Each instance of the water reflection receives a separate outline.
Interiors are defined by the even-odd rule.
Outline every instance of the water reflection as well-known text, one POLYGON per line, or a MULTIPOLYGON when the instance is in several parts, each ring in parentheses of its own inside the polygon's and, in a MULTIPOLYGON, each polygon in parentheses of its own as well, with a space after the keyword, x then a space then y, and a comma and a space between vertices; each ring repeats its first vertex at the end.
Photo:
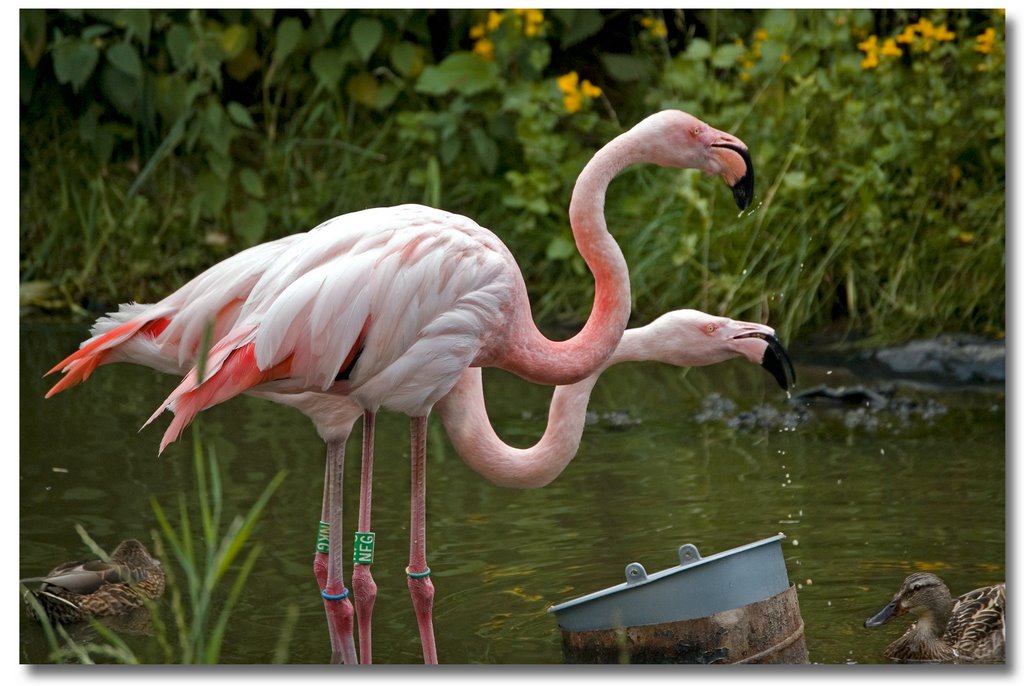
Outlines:
MULTIPOLYGON (((542 490, 519 491, 494 487, 466 468, 448 445, 439 422, 431 421, 428 475, 428 553, 436 587, 435 624, 440 660, 461 663, 560 663, 560 634, 548 606, 621 582, 625 564, 638 560, 651 572, 676 565, 679 545, 693 542, 705 556, 784 531, 787 569, 797 587, 812 662, 881 662, 881 650, 902 630, 866 631, 861 623, 911 570, 937 568, 954 594, 1004 579, 1005 572, 1004 399, 1000 388, 900 391, 938 400, 949 409, 944 415, 871 429, 824 416, 789 430, 734 430, 721 424, 696 422, 703 397, 719 392, 744 409, 765 401, 784 409, 785 398, 768 376, 739 362, 687 373, 651 364, 612 368, 595 389, 591 410, 624 412, 641 423, 622 427, 603 422, 587 429, 577 457, 556 481, 542 490)), ((155 525, 149 497, 169 505, 195 488, 188 440, 155 457, 162 426, 137 430, 173 386, 173 379, 122 364, 100 369, 86 384, 43 402, 48 382, 39 375, 76 345, 86 327, 80 324, 25 322, 21 330, 20 575, 28 577, 85 551, 72 526, 80 522, 99 542, 110 545, 130 535, 146 540, 155 525)), ((237 610, 221 656, 226 663, 266 662, 273 653, 290 605, 300 614, 288 651, 289 662, 325 663, 329 657, 328 631, 310 567, 322 492, 324 446, 302 414, 257 399, 240 398, 204 413, 202 431, 225 471, 225 509, 244 511, 279 468, 290 472, 253 537, 266 547, 237 610)), ((379 417, 374 517, 378 548, 373 572, 380 589, 374 621, 376 661, 383 663, 419 663, 421 652, 404 576, 408 547, 408 424, 401 416, 379 417)), ((488 405, 498 431, 515 445, 530 445, 542 432, 551 390, 530 386, 499 372, 487 373, 488 405)), ((354 531, 358 493, 358 430, 351 443, 346 484, 347 528, 354 531)), ((38 627, 22 619, 21 661, 44 661, 46 646, 38 627)), ((131 636, 127 641, 142 657, 161 658, 145 636, 131 636)), ((826 381, 825 371, 801 367, 801 385, 826 381)))

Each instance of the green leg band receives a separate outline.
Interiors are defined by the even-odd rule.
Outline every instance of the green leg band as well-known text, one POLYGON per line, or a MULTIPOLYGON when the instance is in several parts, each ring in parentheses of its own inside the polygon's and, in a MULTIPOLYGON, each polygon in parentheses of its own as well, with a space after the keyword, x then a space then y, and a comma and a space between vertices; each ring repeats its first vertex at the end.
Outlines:
POLYGON ((327 554, 329 553, 329 533, 330 527, 329 523, 320 521, 318 528, 316 542, 316 552, 327 554))
POLYGON ((412 572, 407 566, 406 571, 407 575, 411 578, 423 578, 428 576, 432 573, 429 567, 423 572, 412 572))
POLYGON ((373 561, 374 552, 375 534, 372 532, 356 532, 354 535, 354 541, 353 564, 371 565, 373 561))

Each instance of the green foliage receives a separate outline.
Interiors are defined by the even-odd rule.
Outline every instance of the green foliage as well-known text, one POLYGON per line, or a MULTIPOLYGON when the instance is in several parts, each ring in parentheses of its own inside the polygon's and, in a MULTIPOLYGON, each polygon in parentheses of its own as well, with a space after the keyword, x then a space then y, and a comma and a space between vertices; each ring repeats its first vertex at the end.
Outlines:
POLYGON ((55 292, 67 305, 154 299, 214 262, 248 245, 309 228, 335 214, 374 205, 423 202, 471 216, 503 237, 519 260, 540 318, 578 321, 589 312, 591 286, 567 225, 566 209, 574 180, 595 149, 631 123, 660 108, 679 107, 743 138, 753 153, 758 181, 754 209, 738 217, 719 181, 655 169, 635 169, 612 183, 605 213, 632 270, 636 319, 648 320, 663 310, 692 305, 746 319, 767 316, 788 338, 834 325, 888 341, 947 329, 1000 334, 1005 326, 1005 19, 999 12, 952 10, 698 10, 694 11, 504 10, 73 10, 21 10, 22 189, 22 280, 52 304, 55 292))

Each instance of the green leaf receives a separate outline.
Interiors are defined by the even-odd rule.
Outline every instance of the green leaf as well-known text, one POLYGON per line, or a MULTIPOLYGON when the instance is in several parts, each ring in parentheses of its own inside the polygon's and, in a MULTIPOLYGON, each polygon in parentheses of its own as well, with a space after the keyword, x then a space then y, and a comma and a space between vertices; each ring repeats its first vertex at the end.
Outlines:
POLYGON ((499 154, 498 146, 490 136, 481 128, 476 127, 470 130, 470 138, 482 167, 489 174, 493 174, 496 170, 499 154))
POLYGON ((247 203, 243 209, 232 213, 232 219, 235 233, 244 239, 248 245, 254 245, 263 240, 267 223, 267 212, 262 202, 251 201, 247 203))
POLYGON ((651 71, 651 65, 649 61, 629 54, 605 53, 600 56, 603 63, 610 76, 616 81, 625 82, 643 80, 649 76, 651 71))
POLYGON ((383 27, 380 21, 374 18, 362 17, 353 22, 350 32, 350 39, 357 52, 364 62, 368 61, 376 49, 383 35, 383 27))
POLYGON ((407 41, 403 41, 394 45, 391 50, 389 57, 392 65, 399 74, 406 77, 411 76, 418 72, 422 67, 422 60, 419 50, 416 45, 407 41))
POLYGON ((275 47, 273 57, 273 61, 279 63, 283 62, 297 47, 302 36, 303 30, 301 22, 296 17, 290 17, 281 22, 277 29, 275 37, 275 47))
POLYGON ((227 111, 229 116, 234 123, 249 128, 255 128, 255 123, 247 109, 242 105, 236 101, 232 101, 227 106, 227 111))
POLYGON ((202 171, 199 176, 197 182, 197 195, 202 211, 209 217, 215 217, 221 213, 226 205, 228 188, 226 182, 211 171, 202 171))
POLYGON ((417 82, 416 91, 431 95, 442 95, 454 91, 467 95, 471 95, 496 87, 498 83, 499 69, 498 65, 469 52, 456 52, 445 58, 439 65, 426 67, 417 82))
POLYGON ((345 13, 346 9, 332 8, 322 8, 317 10, 317 15, 324 33, 329 36, 340 19, 345 13))
POLYGON ((561 40, 561 47, 564 49, 576 44, 596 34, 604 26, 604 18, 600 11, 595 9, 561 9, 552 11, 555 17, 566 27, 561 40))
POLYGON ((97 38, 106 34, 111 30, 111 27, 103 24, 94 24, 83 29, 80 37, 83 41, 92 42, 97 38))
POLYGON ((697 38, 690 41, 684 54, 687 60, 701 61, 706 59, 711 56, 712 50, 711 44, 706 39, 697 38))
POLYGON ((36 65, 42 57, 46 48, 46 11, 42 9, 20 9, 20 43, 23 54, 30 67, 34 69, 36 65))
POLYGON ((242 187, 248 195, 258 198, 263 198, 265 195, 264 187, 261 178, 256 171, 251 168, 245 167, 239 173, 239 181, 242 187))
POLYGON ((57 46, 53 52, 54 69, 58 82, 64 84, 70 84, 75 92, 79 91, 94 71, 100 55, 97 50, 92 44, 76 39, 68 39, 57 46))
POLYGON ((126 28, 126 38, 130 40, 132 37, 137 38, 145 51, 148 48, 152 25, 150 9, 121 9, 116 16, 116 25, 126 28))
POLYGON ((206 154, 206 161, 209 168, 219 179, 227 180, 230 176, 233 165, 232 159, 229 156, 212 149, 206 154))
POLYGON ((142 75, 142 62, 135 47, 128 43, 120 42, 111 46, 106 53, 107 59, 120 71, 130 76, 141 79, 142 75))
POLYGON ((561 235, 552 238, 546 248, 545 255, 548 260, 556 261, 568 259, 577 253, 577 248, 575 242, 561 235))
POLYGON ((140 80, 126 74, 118 69, 106 65, 101 71, 99 79, 101 89, 104 94, 117 110, 128 117, 134 118, 138 115, 137 107, 141 93, 140 80))
POLYGON ((770 37, 782 37, 790 35, 796 29, 796 19, 797 15, 792 9, 783 9, 773 8, 767 10, 762 21, 764 29, 767 31, 770 37))
POLYGON ((310 66, 320 85, 332 92, 336 92, 347 61, 343 53, 337 49, 324 49, 316 52, 311 58, 310 66))
POLYGON ((723 68, 734 66, 739 58, 746 52, 745 46, 732 43, 728 43, 719 46, 714 50, 714 54, 711 60, 712 65, 716 67, 723 68))
POLYGON ((176 69, 181 70, 189 70, 193 64, 192 51, 192 43, 190 31, 184 26, 179 24, 175 24, 169 29, 167 37, 167 47, 173 62, 176 69))
POLYGON ((249 10, 259 23, 267 27, 271 26, 273 19, 274 9, 270 8, 259 8, 249 10))

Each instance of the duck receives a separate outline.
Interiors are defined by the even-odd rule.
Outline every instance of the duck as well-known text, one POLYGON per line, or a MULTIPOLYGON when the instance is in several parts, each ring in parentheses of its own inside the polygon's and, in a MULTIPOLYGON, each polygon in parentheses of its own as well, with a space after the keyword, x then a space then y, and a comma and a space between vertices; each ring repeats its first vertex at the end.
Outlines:
POLYGON ((922 662, 1005 661, 1005 582, 976 589, 953 599, 947 586, 937 575, 927 572, 917 572, 908 576, 890 602, 876 614, 865 621, 864 626, 870 628, 879 627, 895 617, 910 613, 918 617, 903 635, 885 649, 884 656, 890 660, 904 662, 922 662))
MULTIPOLYGON (((58 565, 45 576, 21 580, 23 584, 39 582, 38 588, 27 590, 38 602, 46 616, 54 624, 72 624, 93 617, 107 617, 127 614, 143 606, 145 601, 161 597, 165 587, 165 575, 160 561, 153 557, 142 543, 135 539, 128 539, 121 542, 109 556, 109 562, 101 560, 73 561, 58 565)), ((36 619, 40 619, 30 603, 29 614, 36 619)))

